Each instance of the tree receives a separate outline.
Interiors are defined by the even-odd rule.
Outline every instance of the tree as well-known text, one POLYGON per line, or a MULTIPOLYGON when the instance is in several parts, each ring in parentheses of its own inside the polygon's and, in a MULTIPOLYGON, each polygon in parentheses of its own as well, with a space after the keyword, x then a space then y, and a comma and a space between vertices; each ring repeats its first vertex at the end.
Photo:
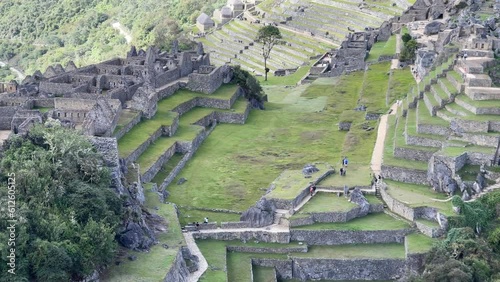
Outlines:
POLYGON ((269 58, 271 50, 275 45, 280 43, 282 37, 279 29, 275 26, 271 25, 267 25, 259 29, 256 39, 257 42, 262 43, 262 54, 264 59, 265 81, 267 81, 267 74, 269 70, 267 67, 267 59, 269 58))
POLYGON ((413 61, 415 58, 415 51, 417 50, 418 46, 417 42, 415 39, 411 39, 406 42, 405 42, 401 53, 400 60, 403 61, 413 61))
POLYGON ((403 44, 404 43, 406 43, 413 38, 411 36, 409 33, 405 33, 402 37, 403 44))
POLYGON ((252 75, 247 71, 241 69, 240 66, 234 66, 234 73, 233 82, 236 83, 243 89, 245 98, 251 102, 254 108, 264 109, 263 102, 263 98, 264 93, 262 88, 258 80, 252 75))

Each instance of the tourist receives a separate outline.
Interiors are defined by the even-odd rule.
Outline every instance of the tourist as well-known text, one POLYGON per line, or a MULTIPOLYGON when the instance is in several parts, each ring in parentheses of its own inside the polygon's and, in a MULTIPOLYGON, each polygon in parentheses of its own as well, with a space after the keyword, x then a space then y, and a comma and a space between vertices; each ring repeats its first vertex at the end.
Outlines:
POLYGON ((465 61, 466 60, 468 56, 466 52, 465 52, 463 56, 463 60, 465 61))
POLYGON ((204 220, 204 224, 208 224, 208 217, 205 217, 204 220))
POLYGON ((344 168, 340 168, 340 175, 343 176, 344 174, 344 168))
POLYGON ((314 190, 313 188, 313 184, 311 184, 309 188, 310 195, 312 198, 314 190))
POLYGON ((315 195, 316 190, 316 186, 314 183, 312 187, 313 188, 313 192, 315 195))
POLYGON ((344 157, 343 160, 343 167, 346 168, 348 164, 348 160, 347 157, 344 157))
POLYGON ((199 231, 199 228, 200 226, 198 222, 195 222, 196 231, 199 231))

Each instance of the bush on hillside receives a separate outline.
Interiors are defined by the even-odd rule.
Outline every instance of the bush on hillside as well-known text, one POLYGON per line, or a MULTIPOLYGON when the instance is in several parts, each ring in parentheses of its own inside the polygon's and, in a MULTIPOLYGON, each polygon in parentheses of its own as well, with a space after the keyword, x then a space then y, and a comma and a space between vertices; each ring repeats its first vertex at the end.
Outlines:
POLYGON ((233 70, 234 70, 234 76, 232 82, 238 84, 242 88, 244 92, 245 98, 251 102, 254 108, 264 109, 263 99, 264 93, 262 88, 258 80, 246 70, 242 70, 240 66, 235 66, 233 70))

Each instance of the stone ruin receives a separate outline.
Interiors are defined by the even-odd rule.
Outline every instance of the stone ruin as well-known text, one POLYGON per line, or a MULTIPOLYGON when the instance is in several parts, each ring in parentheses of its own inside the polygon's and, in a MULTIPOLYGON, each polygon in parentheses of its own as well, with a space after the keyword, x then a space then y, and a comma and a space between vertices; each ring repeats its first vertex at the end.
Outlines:
POLYGON ((32 75, 26 77, 19 86, 15 81, 0 85, 0 130, 11 130, 16 133, 25 131, 26 125, 52 118, 76 128, 88 135, 97 136, 111 136, 116 126, 123 109, 131 109, 141 112, 143 117, 150 118, 156 113, 156 104, 159 100, 172 94, 178 89, 184 87, 194 91, 211 94, 223 83, 228 83, 232 77, 232 70, 229 66, 216 67, 211 65, 209 54, 204 53, 203 46, 200 42, 195 50, 179 52, 175 47, 173 53, 161 52, 156 47, 151 47, 146 50, 137 50, 133 45, 125 58, 118 58, 79 68, 71 61, 64 67, 59 64, 48 67, 44 73, 37 71, 32 75))

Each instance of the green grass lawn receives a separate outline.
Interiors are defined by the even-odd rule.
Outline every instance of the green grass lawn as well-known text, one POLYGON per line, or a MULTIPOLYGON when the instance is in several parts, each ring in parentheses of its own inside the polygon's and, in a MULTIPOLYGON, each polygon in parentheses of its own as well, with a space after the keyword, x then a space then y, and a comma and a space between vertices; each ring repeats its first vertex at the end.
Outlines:
POLYGON ((405 241, 406 239, 408 249, 408 253, 421 253, 428 252, 432 247, 432 246, 437 240, 420 233, 414 233, 407 235, 405 241))
POLYGON ((152 180, 151 182, 156 183, 159 187, 162 183, 169 174, 170 174, 171 170, 175 167, 182 158, 184 155, 180 153, 175 153, 163 166, 161 169, 152 180))
MULTIPOLYGON (((180 186, 172 185, 168 187, 170 194, 169 200, 183 206, 230 209, 240 211, 245 210, 259 199, 270 185, 285 169, 298 170, 308 163, 320 161, 336 164, 346 152, 350 160, 348 176, 342 179, 333 177, 334 184, 341 187, 346 183, 367 186, 371 180, 369 167, 371 152, 376 136, 376 129, 370 132, 354 131, 347 142, 355 145, 350 152, 342 151, 347 133, 336 130, 340 113, 356 107, 358 96, 349 93, 360 93, 363 86, 360 82, 365 76, 364 72, 356 72, 343 77, 334 79, 319 79, 309 85, 286 88, 278 86, 265 87, 270 102, 266 104, 266 110, 251 112, 245 125, 227 124, 220 124, 200 147, 193 158, 178 176, 185 178, 189 181, 180 186)), ((378 67, 374 67, 370 72, 378 72, 378 67)))
POLYGON ((369 66, 369 71, 365 71, 364 79, 363 88, 361 92, 359 104, 367 106, 367 112, 372 112, 377 113, 385 111, 388 108, 386 104, 386 95, 388 87, 389 74, 391 62, 384 62, 383 63, 373 64, 369 66))
POLYGON ((115 128, 114 133, 118 132, 119 130, 129 123, 140 114, 140 113, 133 110, 125 109, 121 111, 119 119, 115 128))
POLYGON ((45 107, 34 107, 33 110, 37 110, 41 112, 39 113, 43 113, 42 114, 54 109, 55 108, 45 107))
POLYGON ((181 246, 186 245, 181 231, 174 205, 160 203, 158 195, 147 188, 145 190, 146 201, 145 205, 151 213, 155 213, 163 217, 166 220, 168 232, 158 235, 159 244, 152 246, 149 252, 137 252, 126 249, 120 259, 121 263, 118 265, 113 265, 108 268, 105 275, 101 278, 107 281, 131 282, 142 281, 146 282, 151 281, 161 281, 169 270, 181 246), (130 255, 138 256, 136 261, 131 261, 126 258, 130 255), (161 246, 166 243, 169 247, 168 250, 161 246), (156 207, 160 208, 158 210, 152 209, 156 207))
POLYGON ((403 69, 399 69, 391 70, 392 75, 389 84, 387 102, 388 100, 388 105, 392 105, 396 100, 401 100, 409 92, 412 87, 416 85, 416 83, 413 77, 409 68, 405 68, 403 69))
POLYGON ((253 266, 252 271, 253 269, 253 281, 256 282, 274 282, 276 281, 275 277, 276 273, 274 268, 272 267, 267 267, 253 266))
POLYGON ((227 259, 228 281, 235 282, 245 282, 252 281, 251 276, 252 278, 251 259, 254 258, 270 258, 287 260, 287 254, 254 253, 228 252, 227 259))
POLYGON ((344 187, 345 184, 349 187, 362 186, 369 186, 371 182, 371 169, 369 164, 364 164, 352 163, 349 157, 349 164, 347 170, 346 176, 340 176, 338 168, 339 169, 341 165, 340 160, 334 165, 336 168, 336 173, 329 176, 320 182, 319 186, 332 187, 344 187))
POLYGON ((322 163, 315 166, 320 170, 313 174, 311 178, 305 178, 301 170, 286 170, 281 173, 279 177, 272 182, 275 187, 270 193, 266 195, 266 198, 293 199, 297 197, 304 189, 308 187, 311 182, 316 180, 319 176, 329 170, 330 166, 327 164, 322 163))
POLYGON ((391 196, 400 201, 407 204, 411 207, 426 206, 434 207, 438 209, 446 215, 453 215, 452 206, 451 202, 440 202, 431 199, 438 199, 443 200, 447 198, 446 194, 440 193, 436 193, 428 186, 413 184, 392 181, 390 180, 385 180, 388 186, 388 190, 387 191, 391 196))
POLYGON ((336 193, 322 192, 317 192, 312 199, 307 202, 300 211, 299 213, 317 213, 321 212, 348 211, 358 206, 354 203, 349 202, 347 198, 343 197, 338 197, 336 193))
POLYGON ((371 49, 367 58, 366 57, 366 61, 372 62, 376 62, 379 58, 380 56, 385 55, 392 55, 395 53, 396 49, 396 36, 392 35, 387 41, 383 41, 374 43, 371 49))
POLYGON ((301 253, 293 254, 294 257, 323 258, 346 259, 351 259, 368 258, 372 259, 393 258, 405 259, 405 249, 403 244, 393 243, 386 243, 384 244, 351 244, 331 246, 309 246, 307 253, 301 253))
POLYGON ((309 72, 310 68, 310 66, 303 66, 298 68, 298 70, 294 73, 290 75, 284 76, 275 76, 271 73, 268 73, 268 80, 264 82, 264 76, 261 76, 257 77, 259 81, 262 86, 284 85, 295 85, 309 72))
POLYGON ((306 230, 350 230, 354 231, 363 230, 395 230, 399 229, 410 228, 410 226, 404 221, 395 219, 392 217, 384 213, 374 213, 360 218, 356 218, 347 222, 329 223, 316 223, 312 225, 294 227, 291 229, 306 230))
MULTIPOLYGON (((236 222, 240 221, 240 214, 208 211, 192 209, 183 207, 179 207, 179 218, 181 226, 186 226, 184 225, 190 224, 194 222, 203 222, 204 217, 208 217, 210 222, 217 222, 219 226, 221 222, 236 222)), ((172 185, 177 185, 176 183, 172 185)))

